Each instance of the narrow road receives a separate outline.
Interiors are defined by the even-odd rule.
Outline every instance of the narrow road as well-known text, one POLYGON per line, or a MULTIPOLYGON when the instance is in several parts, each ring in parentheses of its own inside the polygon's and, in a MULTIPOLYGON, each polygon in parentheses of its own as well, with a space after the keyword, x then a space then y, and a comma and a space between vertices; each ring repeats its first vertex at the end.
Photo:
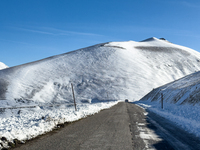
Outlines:
POLYGON ((127 150, 160 149, 164 150, 177 149, 198 149, 200 141, 193 136, 188 134, 184 131, 178 130, 168 121, 152 113, 148 113, 143 109, 131 103, 124 103, 122 102, 109 109, 104 110, 99 113, 68 125, 63 128, 56 130, 45 135, 39 137, 24 144, 19 147, 15 148, 15 150, 57 150, 109 150, 127 150), (174 133, 176 131, 180 132, 178 135, 174 133), (170 125, 170 129, 165 128, 169 125, 170 125))

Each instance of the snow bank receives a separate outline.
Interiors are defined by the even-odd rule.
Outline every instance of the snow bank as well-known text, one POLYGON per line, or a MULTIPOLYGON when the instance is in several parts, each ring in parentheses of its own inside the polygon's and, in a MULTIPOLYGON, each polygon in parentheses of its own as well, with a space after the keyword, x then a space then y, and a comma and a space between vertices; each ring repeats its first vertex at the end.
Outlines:
MULTIPOLYGON (((118 103, 118 101, 114 101, 116 102, 107 102, 88 104, 78 104, 77 107, 77 111, 75 111, 74 106, 70 104, 51 107, 45 107, 47 106, 33 108, 13 109, 6 109, 0 112, 0 138, 5 137, 10 141, 17 138, 19 140, 27 140, 50 131, 54 129, 57 125, 57 124, 61 124, 65 122, 71 122, 84 118, 89 115, 92 115, 99 112, 100 110, 109 108, 118 103)), ((1 144, 3 142, 1 141, 0 141, 1 144)))
POLYGON ((157 102, 143 101, 139 101, 134 103, 148 110, 158 114, 159 115, 170 120, 183 129, 188 132, 193 134, 198 137, 200 137, 200 125, 199 127, 200 121, 200 113, 199 115, 200 106, 198 105, 195 106, 191 105, 177 105, 168 103, 164 103, 164 109, 161 109, 161 104, 157 102))

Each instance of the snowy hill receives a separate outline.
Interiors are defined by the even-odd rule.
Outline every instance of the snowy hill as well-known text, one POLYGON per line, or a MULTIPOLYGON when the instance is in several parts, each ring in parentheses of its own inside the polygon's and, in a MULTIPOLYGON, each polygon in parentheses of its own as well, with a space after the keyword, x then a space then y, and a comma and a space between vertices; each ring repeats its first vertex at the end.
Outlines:
POLYGON ((165 103, 178 104, 176 105, 189 104, 193 105, 198 104, 200 104, 200 98, 199 100, 200 94, 200 72, 196 72, 196 73, 191 74, 180 79, 162 86, 157 88, 153 90, 141 99, 143 101, 147 100, 148 101, 155 101, 160 102, 161 98, 161 92, 163 95, 163 100, 165 103))
POLYGON ((0 70, 7 68, 9 67, 4 64, 5 63, 0 62, 0 70))
POLYGON ((55 56, 38 61, 6 69, 0 71, 0 99, 7 99, 11 103, 15 102, 14 100, 26 102, 27 99, 38 103, 54 103, 73 102, 71 91, 71 83, 73 83, 77 100, 79 102, 102 100, 115 100, 128 98, 133 101, 138 100, 154 88, 175 80, 191 73, 200 70, 200 54, 193 50, 182 46, 176 45, 162 39, 152 38, 139 42, 130 41, 126 42, 113 42, 96 45, 74 51, 64 54, 55 56))

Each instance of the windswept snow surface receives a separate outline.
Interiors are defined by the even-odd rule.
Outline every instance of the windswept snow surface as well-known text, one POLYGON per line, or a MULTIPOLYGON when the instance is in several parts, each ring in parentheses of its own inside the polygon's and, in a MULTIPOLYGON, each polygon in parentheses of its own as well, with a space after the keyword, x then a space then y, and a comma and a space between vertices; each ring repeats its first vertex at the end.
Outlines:
POLYGON ((0 63, 0 70, 7 68, 8 68, 8 66, 1 62, 0 63))
POLYGON ((191 74, 180 79, 170 83, 157 88, 153 90, 145 96, 139 101, 136 103, 141 106, 162 116, 169 119, 181 127, 189 132, 194 134, 199 137, 200 137, 200 98, 199 100, 200 94, 200 72, 196 72, 196 73, 191 74), (163 94, 163 105, 164 109, 161 109, 161 94, 163 94))
POLYGON ((35 62, 15 67, 13 67, 0 71, 0 99, 4 99, 11 100, 15 103, 14 99, 32 100, 36 103, 50 103, 73 102, 71 91, 71 83, 73 83, 78 102, 79 101, 86 100, 86 101, 105 100, 109 99, 114 100, 127 98, 132 101, 139 100, 152 89, 194 72, 200 70, 200 53, 188 48, 173 44, 166 41, 155 38, 151 38, 142 42, 136 42, 132 41, 124 42, 112 42, 93 46, 68 53, 52 57, 35 62))
POLYGON ((161 40, 156 38, 151 38, 141 42, 127 41, 129 42, 113 42, 101 44, 81 49, 64 54, 51 57, 41 60, 18 66, 5 69, 0 71, 0 130, 0 136, 4 136, 11 140, 15 138, 24 139, 29 139, 52 129, 56 123, 64 121, 72 121, 86 116, 86 115, 95 113, 102 109, 110 107, 117 103, 110 100, 120 100, 129 99, 129 101, 137 101, 154 88, 173 81, 196 71, 200 70, 200 54, 194 50, 181 46, 173 44, 165 40, 161 40), (73 102, 71 84, 73 83, 77 103, 79 112, 73 112, 73 108, 67 106, 73 102), (2 109, 5 107, 26 107, 28 106, 39 106, 35 108, 2 109), (53 108, 45 107, 52 104, 53 108))

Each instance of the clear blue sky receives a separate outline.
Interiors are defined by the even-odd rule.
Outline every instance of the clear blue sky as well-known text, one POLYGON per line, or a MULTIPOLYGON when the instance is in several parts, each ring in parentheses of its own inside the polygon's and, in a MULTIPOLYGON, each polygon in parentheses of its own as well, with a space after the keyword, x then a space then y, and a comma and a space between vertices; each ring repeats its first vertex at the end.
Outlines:
POLYGON ((200 52, 200 0, 115 0, 0 0, 0 62, 2 62, 9 66, 13 66, 33 61, 85 47, 104 42, 113 41, 129 41, 127 40, 139 41, 151 37, 163 37, 174 43, 192 48, 200 52))

